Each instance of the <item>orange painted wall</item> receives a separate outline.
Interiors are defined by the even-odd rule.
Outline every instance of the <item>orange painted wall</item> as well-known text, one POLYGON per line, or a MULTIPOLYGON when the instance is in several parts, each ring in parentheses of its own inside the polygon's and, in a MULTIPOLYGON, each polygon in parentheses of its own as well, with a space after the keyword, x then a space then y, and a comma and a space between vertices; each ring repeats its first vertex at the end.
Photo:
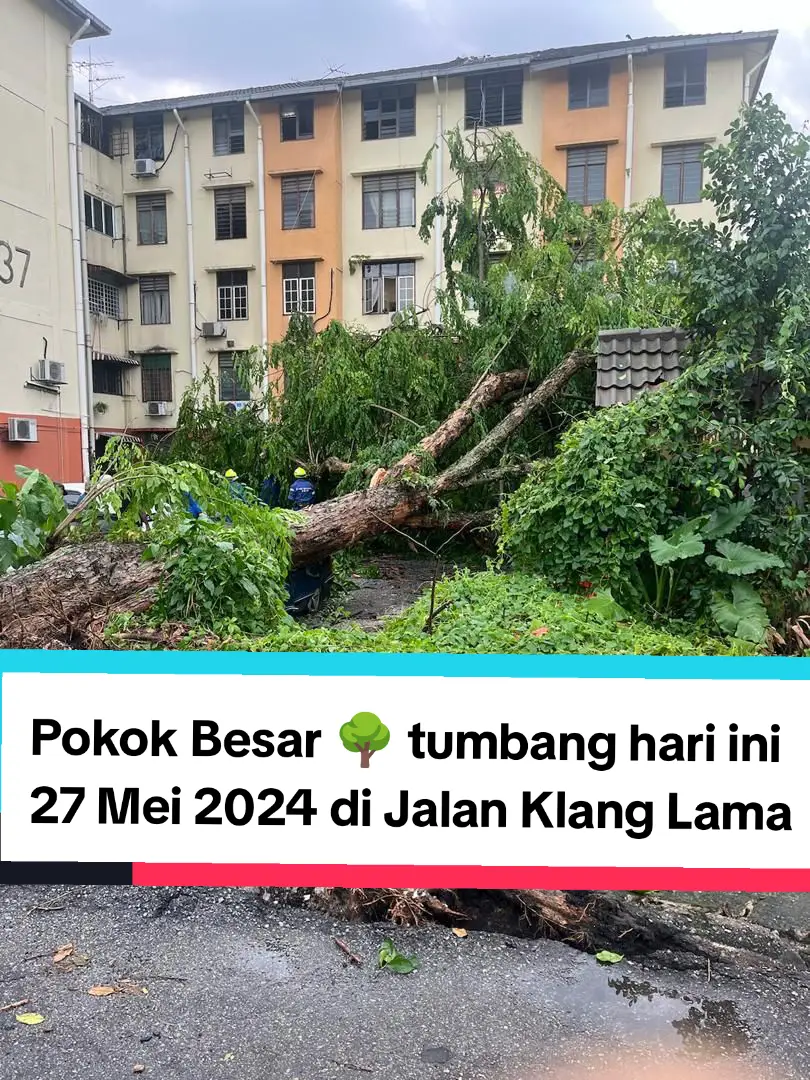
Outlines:
POLYGON ((628 78, 626 65, 613 65, 609 88, 609 103, 607 107, 568 110, 568 70, 549 72, 542 84, 542 164, 562 186, 566 185, 567 152, 556 147, 573 144, 605 143, 618 142, 608 146, 607 161, 606 194, 608 199, 621 207, 624 202, 626 147, 627 100, 628 78))
MULTIPOLYGON (((47 415, 31 416, 37 420, 38 443, 9 443, 6 438, 8 414, 0 413, 0 430, 4 431, 0 445, 0 480, 20 483, 15 471, 16 464, 43 471, 54 481, 64 483, 82 483, 81 430, 79 419, 62 419, 47 415)), ((15 416, 26 415, 18 412, 15 416)))
POLYGON ((290 320, 283 315, 282 271, 280 261, 315 261, 315 292, 317 329, 322 329, 333 319, 342 317, 342 210, 341 121, 340 102, 336 94, 323 94, 315 97, 314 138, 292 141, 281 141, 280 103, 269 103, 261 113, 265 154, 265 185, 268 274, 268 333, 271 342, 283 338, 290 320), (315 171, 314 228, 283 230, 282 223, 281 173, 290 173, 315 171))

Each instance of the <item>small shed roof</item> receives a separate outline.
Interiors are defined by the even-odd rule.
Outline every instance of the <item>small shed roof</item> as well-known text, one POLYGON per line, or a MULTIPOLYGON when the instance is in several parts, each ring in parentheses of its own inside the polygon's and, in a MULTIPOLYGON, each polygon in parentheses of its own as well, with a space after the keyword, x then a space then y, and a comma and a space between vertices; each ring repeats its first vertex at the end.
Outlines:
POLYGON ((655 328, 651 329, 623 329, 602 331, 599 335, 597 357, 596 406, 601 407, 633 401, 642 393, 672 381, 680 374, 684 366, 684 354, 688 336, 685 330, 674 328, 655 328))

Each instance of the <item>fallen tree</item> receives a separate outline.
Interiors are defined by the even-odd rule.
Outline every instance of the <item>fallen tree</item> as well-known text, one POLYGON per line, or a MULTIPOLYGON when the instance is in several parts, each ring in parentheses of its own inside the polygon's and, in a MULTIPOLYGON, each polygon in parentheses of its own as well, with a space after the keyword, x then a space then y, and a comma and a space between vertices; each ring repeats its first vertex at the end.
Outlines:
MULTIPOLYGON (((574 352, 530 391, 526 370, 491 374, 482 377, 465 400, 430 434, 375 481, 375 486, 322 502, 305 511, 304 523, 295 529, 291 543, 293 566, 314 562, 394 529, 446 527, 473 528, 488 524, 488 512, 469 515, 436 513, 437 498, 476 484, 484 472, 490 482, 499 470, 482 470, 483 463, 498 450, 527 418, 561 391, 569 380, 593 361, 589 353, 574 352), (425 476, 425 464, 438 462, 471 427, 477 415, 510 394, 527 389, 505 416, 474 448, 440 472, 425 476)), ((141 546, 98 540, 72 543, 70 526, 78 515, 75 510, 55 532, 56 551, 0 580, 0 643, 5 647, 93 647, 106 621, 115 613, 147 610, 164 571, 160 560, 144 561, 141 546)), ((527 472, 529 463, 504 467, 503 476, 527 472)))

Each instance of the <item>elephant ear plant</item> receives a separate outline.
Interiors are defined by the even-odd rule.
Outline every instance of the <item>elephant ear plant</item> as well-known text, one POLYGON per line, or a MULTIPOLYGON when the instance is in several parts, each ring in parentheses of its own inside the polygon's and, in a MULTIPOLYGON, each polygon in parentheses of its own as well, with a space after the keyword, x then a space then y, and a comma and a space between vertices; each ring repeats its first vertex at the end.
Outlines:
POLYGON ((650 567, 638 569, 638 579, 648 604, 659 614, 669 614, 683 598, 682 594, 690 579, 694 581, 695 560, 702 557, 701 577, 707 577, 712 587, 711 613, 720 628, 732 637, 757 644, 762 642, 769 623, 767 611, 758 591, 745 580, 733 580, 784 566, 781 559, 757 548, 728 539, 751 513, 754 499, 747 499, 684 523, 669 536, 653 535, 648 544, 650 567), (707 554, 707 545, 713 545, 714 550, 707 554))

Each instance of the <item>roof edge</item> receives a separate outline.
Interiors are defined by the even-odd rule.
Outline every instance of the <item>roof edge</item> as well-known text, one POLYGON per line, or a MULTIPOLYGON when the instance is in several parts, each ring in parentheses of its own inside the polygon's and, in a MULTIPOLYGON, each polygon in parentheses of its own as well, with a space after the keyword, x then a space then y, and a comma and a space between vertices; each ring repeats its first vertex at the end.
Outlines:
POLYGON ((81 23, 89 20, 89 24, 79 40, 84 40, 89 38, 109 36, 112 32, 111 28, 76 0, 54 0, 55 4, 81 23))
MULTIPOLYGON (((174 109, 203 107, 230 101, 258 101, 294 97, 304 94, 337 93, 345 89, 355 89, 375 85, 477 74, 504 68, 527 68, 531 73, 599 59, 622 56, 632 53, 655 53, 673 49, 730 44, 748 44, 758 41, 769 44, 769 52, 777 38, 779 30, 698 35, 676 35, 569 47, 497 56, 477 57, 414 67, 348 75, 339 79, 319 79, 221 91, 168 99, 156 99, 103 107, 100 111, 107 115, 122 116, 152 111, 170 111, 174 109)), ((78 7, 72 0, 57 0, 78 7)))

